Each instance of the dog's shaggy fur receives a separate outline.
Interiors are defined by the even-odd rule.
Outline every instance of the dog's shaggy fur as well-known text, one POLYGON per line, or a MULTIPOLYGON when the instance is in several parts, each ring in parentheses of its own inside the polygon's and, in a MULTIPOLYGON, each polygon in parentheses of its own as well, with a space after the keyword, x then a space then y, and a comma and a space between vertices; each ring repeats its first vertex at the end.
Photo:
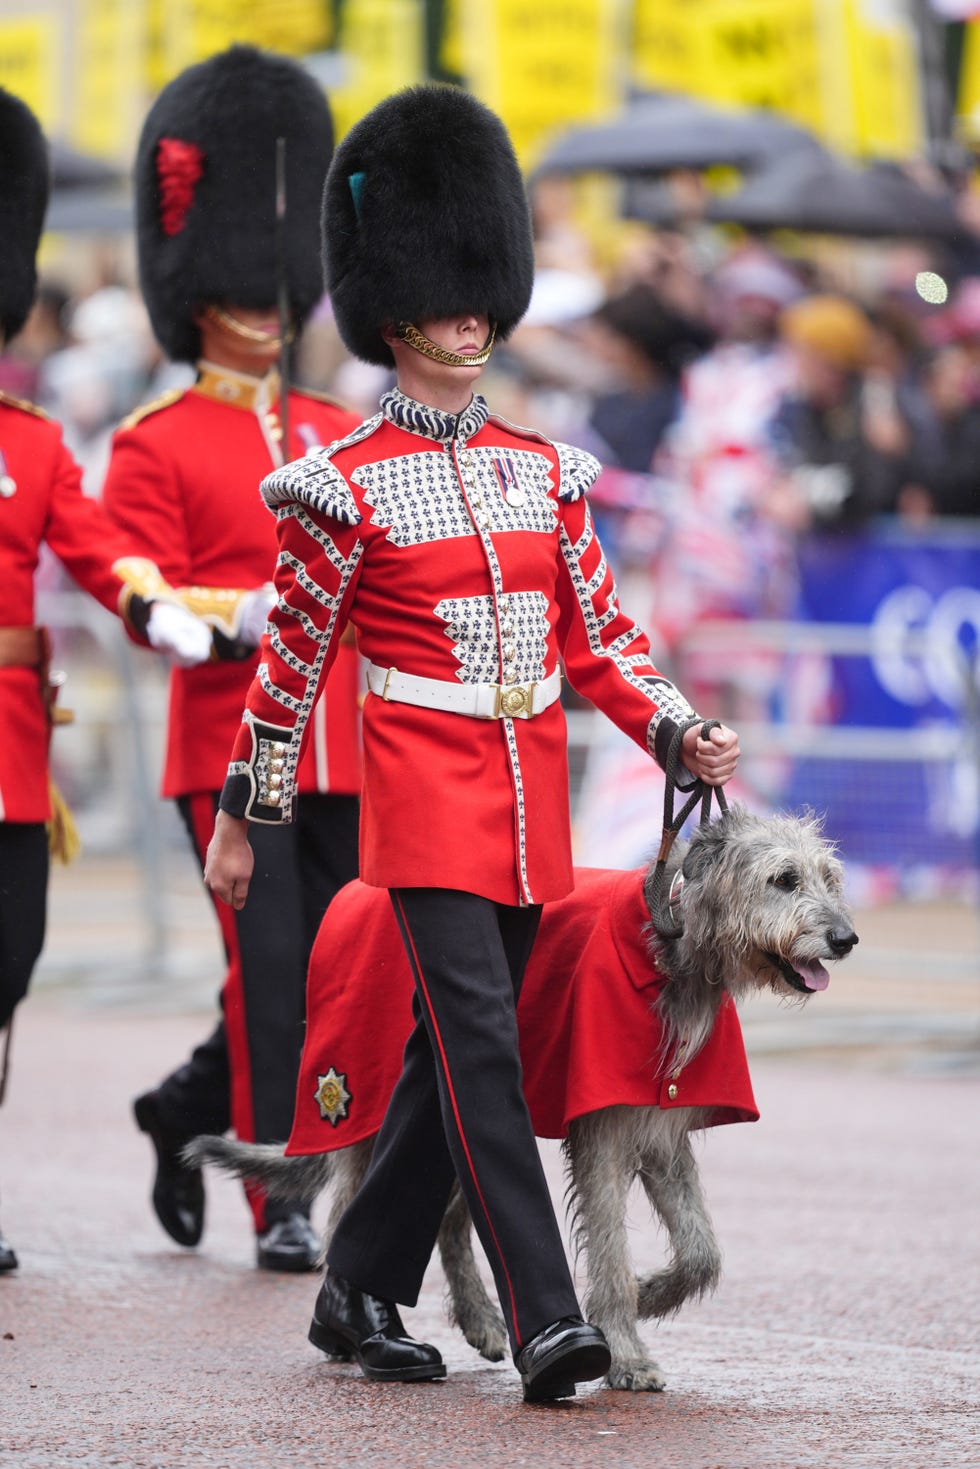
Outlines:
MULTIPOLYGON (((858 940, 842 892, 842 868, 816 819, 783 816, 764 820, 735 806, 718 820, 697 830, 685 849, 679 843, 668 860, 665 878, 673 886, 680 936, 665 940, 651 928, 649 942, 665 982, 659 998, 665 1053, 659 1060, 672 1066, 688 1063, 707 1041, 724 991, 736 999, 767 986, 780 995, 803 998, 828 984, 824 961, 843 959, 858 940)), ((587 1260, 586 1317, 604 1331, 612 1353, 609 1386, 632 1391, 660 1390, 666 1380, 638 1337, 637 1321, 671 1315, 688 1299, 712 1291, 719 1279, 721 1256, 704 1199, 689 1134, 704 1127, 703 1109, 613 1106, 573 1120, 564 1143, 574 1241, 587 1260), (665 1268, 637 1278, 631 1261, 626 1225, 628 1191, 637 1178, 668 1234, 672 1258, 665 1268)), ((371 1156, 371 1138, 335 1153, 284 1157, 281 1149, 201 1137, 189 1146, 188 1161, 212 1163, 261 1183, 278 1196, 311 1199, 332 1181, 334 1196, 327 1235, 358 1186, 371 1156)), ((503 1358, 507 1343, 502 1317, 483 1286, 472 1250, 468 1215, 457 1190, 449 1204, 438 1242, 448 1283, 449 1313, 470 1344, 492 1361, 503 1358)), ((649 907, 654 899, 654 868, 651 864, 644 889, 649 907)))

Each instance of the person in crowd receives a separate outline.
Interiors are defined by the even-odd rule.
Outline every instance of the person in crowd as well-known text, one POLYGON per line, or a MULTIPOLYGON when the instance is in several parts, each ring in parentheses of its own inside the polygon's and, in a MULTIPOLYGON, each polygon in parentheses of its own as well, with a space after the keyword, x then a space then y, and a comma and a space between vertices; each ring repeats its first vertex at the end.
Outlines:
MULTIPOLYGON (((80 469, 64 446, 59 426, 31 404, 0 392, 0 737, 11 758, 0 774, 0 1102, 4 1093, 13 1015, 26 993, 44 942, 50 848, 58 849, 60 807, 49 777, 48 748, 55 717, 56 686, 50 679, 50 643, 45 629, 36 624, 34 576, 45 544, 85 592, 122 617, 131 633, 181 661, 207 656, 210 631, 173 599, 155 565, 127 556, 127 543, 96 504, 82 493, 80 469)), ((20 99, 0 88, 0 350, 20 332, 31 306, 36 283, 35 260, 48 198, 48 149, 36 117, 20 99)), ((0 1233, 0 1274, 18 1268, 16 1252, 0 1233)))
POLYGON ((681 403, 681 375, 686 366, 710 346, 713 337, 703 324, 678 313, 645 284, 637 282, 603 302, 583 327, 585 346, 610 369, 613 379, 606 389, 593 395, 588 422, 593 437, 590 446, 602 463, 638 472, 648 472, 663 436, 679 414, 681 403))
POLYGON ((921 522, 938 515, 970 518, 980 516, 980 379, 972 355, 955 341, 937 348, 924 367, 922 381, 928 416, 915 422, 908 459, 906 480, 899 490, 894 508, 904 519, 921 522))
MULTIPOLYGON (((201 864, 211 836, 227 755, 258 660, 256 649, 274 596, 270 583, 276 557, 275 520, 258 495, 262 476, 296 455, 344 436, 359 420, 334 402, 288 386, 275 371, 285 336, 297 333, 323 294, 318 211, 333 140, 330 108, 318 84, 295 62, 247 47, 235 46, 183 72, 162 90, 144 122, 136 159, 138 261, 141 286, 155 334, 171 361, 196 364, 196 380, 133 413, 115 434, 103 492, 105 507, 136 548, 155 558, 186 604, 213 627, 212 656, 198 667, 175 671, 171 683, 163 796, 174 798, 201 864), (277 139, 285 139, 285 218, 277 219, 277 139), (280 288, 288 294, 288 322, 276 315, 280 288)), ((192 1248, 202 1237, 205 1203, 201 1173, 184 1165, 180 1150, 195 1134, 233 1129, 241 1140, 282 1141, 289 1135, 305 1008, 305 973, 309 949, 332 893, 356 875, 360 769, 357 653, 347 645, 310 717, 310 738, 298 777, 300 795, 295 825, 264 829, 255 852, 265 878, 248 913, 217 912, 228 963, 218 1024, 187 1061, 135 1101, 136 1120, 157 1154, 152 1199, 159 1221, 177 1243, 192 1248)), ((249 1188, 259 1268, 284 1271, 314 1269, 320 1247, 305 1206, 271 1200, 249 1188)))
MULTIPOLYGON (((572 885, 565 720, 560 701, 561 671, 660 762, 693 709, 652 663, 647 639, 618 605, 615 583, 592 528, 586 492, 600 470, 592 455, 494 417, 474 388, 497 340, 507 338, 529 304, 534 265, 529 216, 518 164, 500 119, 461 90, 431 85, 394 94, 361 119, 341 143, 328 176, 324 205, 327 282, 342 335, 352 354, 396 368, 397 386, 382 398, 379 412, 344 441, 268 476, 262 490, 279 518, 278 600, 233 750, 205 875, 218 897, 245 912, 254 868, 248 833, 290 819, 309 708, 350 624, 368 664, 361 877, 389 891, 416 983, 415 1026, 365 1181, 333 1233, 309 1337, 326 1354, 355 1358, 367 1376, 382 1381, 436 1379, 446 1374, 438 1349, 407 1336, 397 1305, 415 1304, 452 1184, 458 1178, 490 1262, 526 1401, 559 1399, 609 1369, 603 1334, 583 1321, 522 1091, 514 1009, 543 903, 565 895, 572 885)), ((682 735, 685 766, 712 785, 726 782, 738 759, 737 736, 719 725, 705 739, 697 722, 682 735)))
POLYGON ((818 293, 793 304, 782 313, 779 330, 793 357, 793 382, 771 420, 770 435, 778 460, 789 476, 789 497, 795 496, 799 507, 799 529, 855 528, 873 515, 892 509, 905 475, 910 438, 907 425, 899 409, 893 380, 881 373, 869 373, 873 331, 867 315, 856 303, 841 295, 818 293))

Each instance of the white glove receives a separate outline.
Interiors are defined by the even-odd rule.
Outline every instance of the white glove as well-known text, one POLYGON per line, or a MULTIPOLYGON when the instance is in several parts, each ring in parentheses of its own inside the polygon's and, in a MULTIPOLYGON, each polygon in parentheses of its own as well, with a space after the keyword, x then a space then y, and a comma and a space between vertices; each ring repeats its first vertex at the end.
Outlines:
POLYGON ((147 637, 152 647, 166 654, 173 665, 182 668, 191 668, 208 660, 211 654, 212 634, 208 625, 183 607, 163 601, 153 601, 147 625, 147 637))
POLYGON ((257 646, 265 630, 269 613, 276 604, 278 597, 272 582, 266 584, 246 594, 241 600, 238 635, 242 643, 257 646))

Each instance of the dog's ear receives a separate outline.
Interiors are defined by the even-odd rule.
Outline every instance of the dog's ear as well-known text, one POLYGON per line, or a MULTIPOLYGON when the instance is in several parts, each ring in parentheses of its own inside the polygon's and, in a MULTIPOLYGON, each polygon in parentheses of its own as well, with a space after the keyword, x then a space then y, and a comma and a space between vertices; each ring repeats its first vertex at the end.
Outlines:
POLYGON ((682 863, 682 871, 685 879, 693 880, 702 877, 714 863, 720 860, 725 844, 724 817, 703 826, 698 826, 691 836, 688 848, 682 863))

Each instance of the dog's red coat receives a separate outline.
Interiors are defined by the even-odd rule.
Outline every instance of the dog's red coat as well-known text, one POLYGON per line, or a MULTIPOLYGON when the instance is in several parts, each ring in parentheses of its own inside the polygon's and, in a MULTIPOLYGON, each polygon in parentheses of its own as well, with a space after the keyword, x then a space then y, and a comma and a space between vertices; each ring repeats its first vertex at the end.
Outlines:
MULTIPOLYGON (((525 1092, 537 1136, 563 1138, 573 1118, 613 1105, 713 1108, 707 1125, 758 1119, 738 1016, 730 996, 724 995, 710 1039, 693 1061, 677 1074, 657 1064, 662 1031, 652 1005, 664 980, 651 960, 643 933, 649 918, 643 898, 644 871, 576 869, 573 893, 545 906, 518 1009, 525 1092)), ((411 976, 387 891, 354 881, 330 905, 311 955, 307 1002, 307 1028, 288 1154, 311 1154, 339 1149, 377 1132, 400 1069, 403 1046, 411 1026, 411 976), (322 1079, 333 1069, 350 1097, 334 1122, 322 1115, 318 1097, 322 1079)))

